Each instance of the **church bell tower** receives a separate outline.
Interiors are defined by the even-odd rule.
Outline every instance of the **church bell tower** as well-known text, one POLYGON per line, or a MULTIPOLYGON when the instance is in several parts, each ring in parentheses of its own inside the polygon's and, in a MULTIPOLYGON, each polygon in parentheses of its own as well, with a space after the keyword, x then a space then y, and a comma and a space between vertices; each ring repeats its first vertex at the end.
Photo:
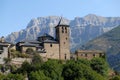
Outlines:
POLYGON ((69 40, 70 42, 69 35, 69 25, 67 25, 62 22, 62 18, 61 18, 58 24, 55 28, 56 32, 56 39, 59 43, 59 59, 62 60, 69 60, 70 58, 70 45, 69 40))

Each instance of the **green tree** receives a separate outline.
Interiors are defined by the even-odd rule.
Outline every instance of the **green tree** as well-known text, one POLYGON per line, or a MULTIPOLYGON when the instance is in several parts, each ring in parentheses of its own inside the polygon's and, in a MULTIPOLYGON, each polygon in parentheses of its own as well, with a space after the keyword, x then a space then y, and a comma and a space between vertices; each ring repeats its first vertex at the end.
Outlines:
POLYGON ((95 58, 91 60, 91 68, 102 75, 103 76, 107 76, 109 67, 108 66, 107 61, 106 63, 105 59, 101 58, 95 58))
POLYGON ((63 80, 62 75, 61 77, 62 73, 62 68, 63 70, 62 64, 58 61, 60 60, 51 60, 53 59, 49 60, 43 64, 41 69, 43 70, 45 75, 49 77, 53 80, 63 80))
POLYGON ((28 48, 26 51, 27 54, 34 54, 34 50, 32 48, 28 48))
POLYGON ((3 80, 5 78, 5 74, 4 76, 1 72, 0 75, 0 80, 3 80))
POLYGON ((42 64, 43 66, 43 60, 41 56, 39 54, 35 53, 32 58, 31 67, 32 65, 32 70, 35 71, 40 69, 41 67, 42 64))
POLYGON ((11 58, 4 58, 5 65, 6 64, 10 64, 11 60, 11 58))
POLYGON ((21 73, 26 75, 26 74, 31 72, 32 66, 31 68, 31 64, 26 61, 24 62, 23 63, 20 68, 19 68, 14 72, 17 73, 21 73))
POLYGON ((42 64, 43 62, 43 61, 42 57, 38 54, 37 53, 33 56, 32 60, 32 64, 42 64))
POLYGON ((91 61, 86 59, 78 59, 76 62, 81 64, 82 63, 88 66, 90 66, 91 61))
POLYGON ((32 71, 29 75, 29 80, 52 80, 48 77, 44 75, 46 74, 43 73, 43 71, 38 70, 40 71, 36 71, 34 72, 32 71))
POLYGON ((117 75, 112 78, 109 80, 120 80, 120 75, 117 75))
POLYGON ((90 68, 90 66, 86 66, 88 65, 82 63, 78 63, 75 61, 68 61, 70 62, 66 63, 63 69, 62 75, 64 78, 64 80, 104 80, 104 77, 103 77, 99 74, 95 72, 95 71, 90 68))
POLYGON ((4 62, 5 62, 2 66, 2 71, 4 72, 11 69, 11 58, 4 58, 4 62))
POLYGON ((2 79, 5 80, 25 80, 25 77, 21 74, 10 74, 12 73, 8 74, 5 78, 2 79))

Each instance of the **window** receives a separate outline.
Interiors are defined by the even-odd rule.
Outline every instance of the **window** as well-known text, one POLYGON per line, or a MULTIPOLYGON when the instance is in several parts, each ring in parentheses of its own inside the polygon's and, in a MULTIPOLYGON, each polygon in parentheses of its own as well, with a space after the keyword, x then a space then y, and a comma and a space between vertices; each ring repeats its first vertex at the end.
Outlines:
POLYGON ((67 27, 65 27, 65 31, 67 34, 67 27))
POLYGON ((62 27, 62 30, 64 30, 64 27, 62 27))
POLYGON ((52 44, 50 44, 50 47, 52 47, 52 44))
POLYGON ((62 33, 64 33, 64 30, 62 30, 62 33))
POLYGON ((65 42, 64 43, 65 45, 65 42))
POLYGON ((67 30, 67 27, 65 27, 65 30, 67 30))
POLYGON ((83 56, 83 54, 80 55, 83 56))
POLYGON ((67 36, 66 39, 67 41, 67 36))
POLYGON ((65 32, 67 33, 67 29, 65 32))
POLYGON ((100 55, 98 56, 103 57, 104 54, 100 53, 98 54, 100 55))
POLYGON ((93 58, 94 57, 97 55, 93 54, 93 58))
POLYGON ((87 57, 87 54, 85 54, 85 57, 87 57))
POLYGON ((62 33, 64 33, 64 27, 62 27, 62 33))
POLYGON ((67 55, 65 53, 65 61, 67 59, 67 55))

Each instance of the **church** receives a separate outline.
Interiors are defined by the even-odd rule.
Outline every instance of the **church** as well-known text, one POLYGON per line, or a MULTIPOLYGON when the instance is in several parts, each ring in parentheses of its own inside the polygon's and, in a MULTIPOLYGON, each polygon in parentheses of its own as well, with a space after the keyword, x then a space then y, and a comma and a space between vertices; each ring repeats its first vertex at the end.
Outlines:
POLYGON ((37 38, 37 40, 30 41, 30 40, 21 41, 16 44, 16 50, 17 50, 24 54, 26 53, 27 49, 31 49, 30 48, 37 52, 43 59, 54 59, 65 60, 69 60, 70 58, 70 42, 69 42, 70 40, 69 35, 70 31, 69 29, 69 25, 63 24, 62 22, 62 18, 61 18, 57 26, 55 26, 55 38, 52 36, 48 34, 45 34, 37 38))

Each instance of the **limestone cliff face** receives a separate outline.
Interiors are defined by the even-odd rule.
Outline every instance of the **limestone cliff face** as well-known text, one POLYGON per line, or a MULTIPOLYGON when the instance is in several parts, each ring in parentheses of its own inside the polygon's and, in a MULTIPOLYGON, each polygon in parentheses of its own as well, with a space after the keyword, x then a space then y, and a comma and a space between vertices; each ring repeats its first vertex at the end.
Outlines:
MULTIPOLYGON (((63 18, 63 22, 70 25, 70 34, 71 46, 71 50, 73 51, 85 43, 94 38, 110 30, 116 26, 118 26, 120 23, 120 17, 105 17, 97 16, 93 14, 90 14, 84 17, 76 17, 72 20, 66 19, 67 18, 63 18)), ((32 19, 28 24, 26 28, 27 29, 20 30, 22 31, 14 32, 10 34, 6 37, 6 40, 10 42, 17 42, 21 40, 30 39, 35 39, 39 36, 45 33, 47 33, 53 36, 54 36, 54 28, 58 23, 60 19, 60 17, 58 16, 50 16, 46 17, 39 17, 35 19, 32 19)))

